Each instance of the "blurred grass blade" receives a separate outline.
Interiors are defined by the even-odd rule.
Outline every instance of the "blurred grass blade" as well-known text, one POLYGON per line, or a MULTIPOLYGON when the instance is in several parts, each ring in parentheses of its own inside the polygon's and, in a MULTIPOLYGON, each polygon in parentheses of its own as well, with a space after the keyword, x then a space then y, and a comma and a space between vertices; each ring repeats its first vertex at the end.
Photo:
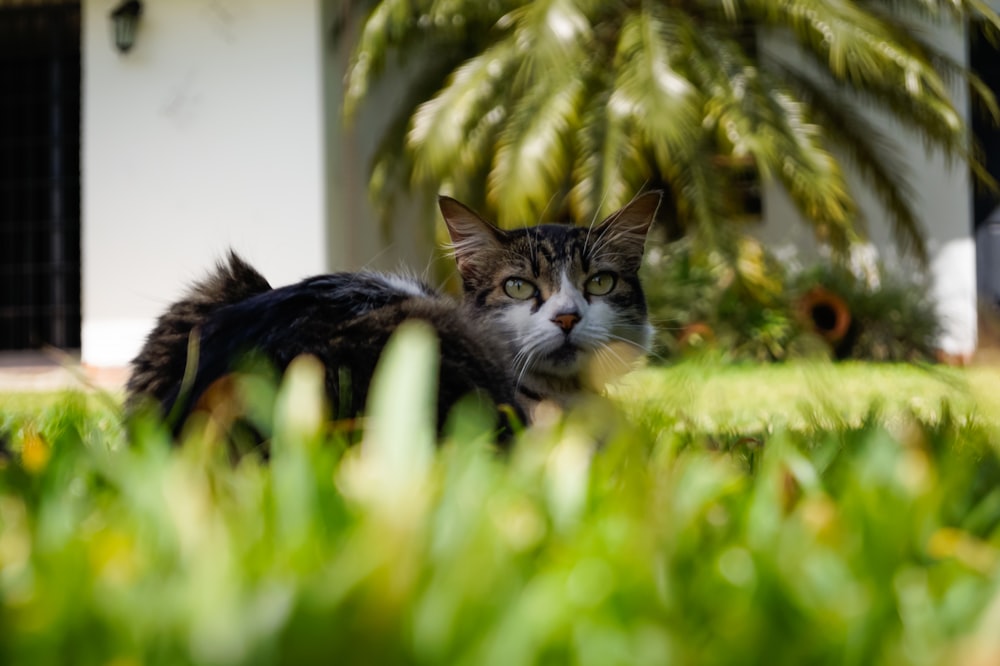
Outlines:
POLYGON ((376 484, 372 492, 389 506, 421 489, 434 457, 438 359, 438 342, 433 330, 422 322, 410 321, 401 325, 390 340, 376 369, 369 398, 367 427, 362 445, 362 456, 376 484))

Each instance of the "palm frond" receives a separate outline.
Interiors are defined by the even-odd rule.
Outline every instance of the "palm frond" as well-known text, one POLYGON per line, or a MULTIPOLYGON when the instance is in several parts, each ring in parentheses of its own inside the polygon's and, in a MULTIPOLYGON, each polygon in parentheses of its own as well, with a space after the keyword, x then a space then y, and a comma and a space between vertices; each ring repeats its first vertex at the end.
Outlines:
POLYGON ((396 194, 425 184, 418 183, 414 177, 414 155, 412 151, 402 150, 414 114, 421 104, 437 90, 448 75, 458 63, 459 53, 442 52, 437 59, 406 82, 406 89, 402 97, 395 106, 395 111, 380 137, 369 167, 369 195, 385 232, 389 227, 393 218, 396 194))
POLYGON ((572 174, 573 185, 569 194, 569 203, 574 219, 583 222, 592 222, 625 205, 649 176, 643 157, 640 135, 626 118, 620 117, 608 103, 611 92, 604 84, 586 94, 586 104, 580 117, 579 126, 574 135, 575 156, 572 174))
POLYGON ((792 70, 783 70, 779 78, 790 85, 796 96, 809 106, 808 113, 822 129, 829 141, 843 151, 863 181, 869 185, 887 213, 893 237, 900 249, 911 254, 924 265, 928 260, 927 248, 917 214, 912 204, 916 199, 912 186, 905 178, 906 166, 898 154, 898 148, 862 114, 857 112, 842 96, 835 97, 812 79, 792 70))
POLYGON ((835 250, 844 251, 857 239, 857 209, 839 165, 822 139, 822 130, 809 118, 806 107, 789 91, 780 88, 771 90, 768 96, 774 116, 774 124, 781 130, 773 135, 775 152, 762 151, 761 157, 771 160, 771 168, 805 217, 815 223, 821 234, 835 250))
POLYGON ((450 77, 445 87, 418 108, 413 117, 412 126, 407 136, 407 147, 415 153, 415 177, 419 180, 440 180, 451 174, 456 156, 462 154, 467 137, 483 116, 499 105, 504 107, 509 89, 507 84, 520 63, 518 51, 509 40, 503 40, 462 64, 450 77))
POLYGON ((368 93, 372 80, 382 73, 387 59, 393 47, 399 44, 410 30, 418 29, 412 0, 381 0, 365 21, 346 76, 345 96, 343 113, 345 118, 351 119, 360 102, 368 93))
MULTIPOLYGON (((960 19, 963 11, 961 2, 941 2, 937 0, 881 1, 868 2, 871 11, 885 20, 906 28, 905 32, 896 35, 896 39, 911 49, 921 52, 950 90, 954 90, 958 84, 967 84, 975 102, 987 113, 993 123, 1000 123, 1000 110, 994 92, 969 68, 935 43, 935 35, 927 33, 926 26, 910 21, 905 8, 909 8, 911 13, 913 5, 927 10, 918 14, 922 20, 940 19, 942 14, 952 21, 960 19)), ((1000 16, 993 14, 997 24, 992 23, 993 19, 984 19, 985 24, 1000 30, 1000 16)), ((971 9, 964 12, 973 13, 971 9)))
MULTIPOLYGON (((951 96, 963 83, 996 121, 1000 108, 990 88, 935 42, 937 31, 917 30, 929 20, 944 26, 971 18, 983 31, 1000 34, 1000 19, 987 0, 694 0, 626 0, 612 3, 588 0, 382 0, 366 22, 348 78, 347 109, 354 112, 393 52, 411 53, 426 41, 436 57, 412 61, 418 70, 454 67, 445 79, 438 70, 434 96, 415 108, 403 142, 400 120, 385 137, 372 177, 375 190, 442 188, 488 210, 508 225, 532 221, 553 201, 582 221, 622 205, 649 178, 665 178, 675 194, 679 212, 700 237, 726 243, 731 174, 717 166, 720 154, 752 163, 764 179, 779 181, 803 214, 832 246, 843 249, 859 235, 860 215, 835 155, 843 154, 885 207, 897 241, 920 258, 926 255, 903 166, 858 105, 883 111, 951 161, 965 160, 982 181, 993 182, 975 157, 967 127, 951 96), (783 59, 779 43, 792 45, 792 64, 783 59), (748 43, 747 32, 778 38, 748 43), (458 64, 460 53, 477 54, 458 64)), ((401 118, 415 107, 410 100, 400 107, 401 118)))
POLYGON ((384 70, 388 59, 393 52, 400 55, 434 44, 433 60, 440 56, 441 52, 468 47, 470 40, 481 40, 483 35, 489 35, 504 14, 523 4, 526 0, 493 0, 470 7, 460 0, 381 0, 365 22, 345 79, 344 117, 350 121, 356 112, 360 101, 368 92, 371 84, 384 70))
POLYGON ((840 78, 824 75, 824 70, 812 68, 804 70, 801 63, 793 64, 781 56, 772 53, 768 55, 770 61, 787 70, 796 69, 801 72, 827 80, 836 87, 872 108, 887 111, 906 128, 912 131, 923 140, 927 150, 938 149, 951 161, 965 160, 970 157, 967 138, 967 130, 961 116, 948 95, 931 94, 927 89, 917 90, 909 89, 900 81, 894 82, 888 78, 872 80, 860 85, 840 78))
POLYGON ((524 59, 523 68, 534 78, 545 78, 551 68, 567 68, 588 55, 588 50, 592 37, 592 27, 588 18, 573 0, 534 0, 507 14, 501 21, 501 25, 510 26, 513 31, 512 37, 524 59))
POLYGON ((861 3, 868 8, 886 7, 897 17, 904 17, 908 14, 915 14, 925 20, 940 21, 944 19, 957 23, 962 23, 966 21, 981 22, 987 34, 1000 35, 1000 15, 994 5, 987 0, 865 0, 861 3))
POLYGON ((538 218, 565 184, 572 160, 571 130, 578 122, 585 87, 586 63, 591 57, 592 32, 589 19, 572 0, 537 0, 520 7, 504 16, 500 23, 510 31, 509 40, 519 55, 519 64, 507 87, 509 113, 505 116, 503 129, 496 135, 493 165, 487 180, 487 199, 502 226, 519 225, 538 218))
POLYGON ((705 246, 719 249, 730 261, 735 260, 736 250, 731 227, 720 222, 728 219, 731 213, 725 193, 732 191, 726 172, 715 165, 715 145, 711 142, 705 140, 688 146, 682 160, 656 163, 677 196, 678 213, 686 225, 705 246))
POLYGON ((673 18, 680 18, 679 13, 652 2, 644 2, 642 12, 634 12, 626 17, 621 29, 614 65, 616 75, 609 103, 612 112, 624 118, 633 118, 636 127, 644 132, 647 141, 657 153, 659 162, 670 162, 670 154, 682 154, 701 133, 702 101, 700 92, 677 67, 689 50, 679 41, 673 18))
POLYGON ((856 233, 857 212, 842 173, 830 152, 821 130, 809 115, 807 106, 773 77, 764 77, 733 41, 715 30, 704 30, 692 35, 693 59, 704 64, 694 70, 700 86, 708 92, 705 115, 707 124, 717 129, 720 147, 726 147, 736 157, 751 156, 762 178, 780 181, 804 216, 818 225, 833 245, 843 250, 856 233))
MULTIPOLYGON (((750 0, 749 5, 763 25, 789 30, 803 50, 812 57, 834 78, 855 87, 879 90, 888 87, 901 87, 916 103, 925 98, 930 102, 949 101, 949 92, 939 74, 919 50, 907 48, 906 36, 897 25, 863 9, 855 3, 843 2, 771 2, 767 0, 750 0)), ((956 113, 944 113, 940 118, 950 125, 960 124, 956 113)))
POLYGON ((584 88, 582 80, 574 76, 542 78, 518 100, 503 131, 498 138, 494 166, 489 175, 487 197, 499 212, 498 223, 504 227, 519 226, 537 221, 539 215, 547 206, 568 172, 570 163, 570 134, 579 114, 584 88))

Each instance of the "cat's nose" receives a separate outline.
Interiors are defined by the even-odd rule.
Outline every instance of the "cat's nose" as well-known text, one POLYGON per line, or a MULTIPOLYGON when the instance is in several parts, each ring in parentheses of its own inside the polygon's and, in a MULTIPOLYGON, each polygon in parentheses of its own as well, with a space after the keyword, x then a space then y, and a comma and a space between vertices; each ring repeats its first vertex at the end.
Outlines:
POLYGON ((569 333, 580 320, 580 316, 575 312, 568 312, 559 314, 552 318, 552 321, 564 331, 564 332, 569 333))

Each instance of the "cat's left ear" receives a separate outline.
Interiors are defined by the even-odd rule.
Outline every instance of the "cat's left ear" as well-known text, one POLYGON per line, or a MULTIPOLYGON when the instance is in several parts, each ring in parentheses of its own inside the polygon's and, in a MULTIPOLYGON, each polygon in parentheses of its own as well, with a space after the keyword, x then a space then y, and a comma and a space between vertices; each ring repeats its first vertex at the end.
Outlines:
POLYGON ((641 259, 647 233, 653 221, 662 198, 662 191, 651 191, 637 197, 616 212, 611 214, 594 229, 592 236, 597 239, 595 246, 613 245, 621 251, 623 250, 641 259))
POLYGON ((441 212, 447 226, 459 271, 464 275, 474 272, 477 264, 476 259, 493 250, 502 250, 501 236, 502 232, 459 201, 447 196, 439 196, 438 201, 441 212))

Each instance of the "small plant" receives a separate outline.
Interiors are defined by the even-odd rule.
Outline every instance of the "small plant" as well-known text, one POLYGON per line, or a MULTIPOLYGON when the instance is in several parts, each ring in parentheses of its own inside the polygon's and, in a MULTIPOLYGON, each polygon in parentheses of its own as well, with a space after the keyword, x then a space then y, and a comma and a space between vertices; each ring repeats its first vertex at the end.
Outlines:
POLYGON ((905 281, 884 271, 878 284, 872 286, 843 268, 822 266, 791 276, 755 242, 745 241, 735 262, 715 252, 703 252, 686 240, 648 251, 644 283, 653 321, 658 327, 657 352, 662 358, 709 351, 734 361, 782 361, 806 356, 879 361, 933 361, 940 324, 925 283, 905 281))
POLYGON ((846 271, 827 268, 803 277, 803 281, 810 279, 840 294, 845 300, 852 315, 852 327, 837 351, 837 357, 879 361, 934 361, 937 341, 941 329, 940 321, 930 298, 926 282, 907 281, 883 271, 879 284, 871 286, 846 271))

